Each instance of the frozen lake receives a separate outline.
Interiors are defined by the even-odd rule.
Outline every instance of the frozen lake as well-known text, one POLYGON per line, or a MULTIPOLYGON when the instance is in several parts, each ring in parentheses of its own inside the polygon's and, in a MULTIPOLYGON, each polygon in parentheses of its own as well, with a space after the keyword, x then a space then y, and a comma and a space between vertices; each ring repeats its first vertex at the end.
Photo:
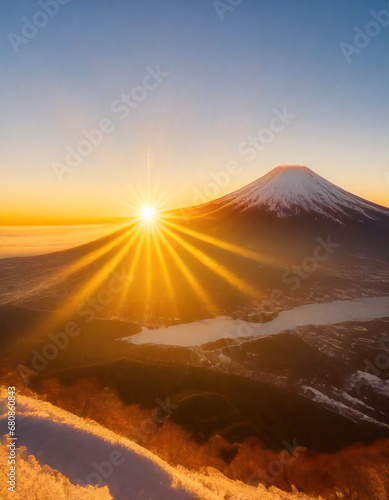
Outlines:
POLYGON ((300 326, 309 325, 326 325, 349 321, 358 321, 369 320, 389 316, 389 295, 384 297, 364 298, 353 300, 339 300, 329 303, 311 304, 299 306, 295 308, 281 312, 276 318, 267 323, 250 323, 225 317, 203 320, 190 323, 171 326, 164 328, 150 330, 145 328, 139 333, 130 337, 120 339, 135 344, 152 344, 189 347, 216 341, 222 338, 260 337, 280 333, 281 331, 294 329, 300 326))

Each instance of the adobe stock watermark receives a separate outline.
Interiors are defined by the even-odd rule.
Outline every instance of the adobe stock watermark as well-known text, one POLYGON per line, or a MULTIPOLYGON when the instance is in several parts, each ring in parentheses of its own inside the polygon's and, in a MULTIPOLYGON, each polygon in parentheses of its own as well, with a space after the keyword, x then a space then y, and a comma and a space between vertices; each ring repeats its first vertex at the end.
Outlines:
MULTIPOLYGON (((120 450, 113 450, 109 455, 108 459, 101 462, 92 461, 93 471, 87 475, 85 482, 79 478, 77 478, 77 483, 84 487, 90 485, 97 487, 103 486, 112 475, 116 467, 122 466, 125 462, 125 458, 120 450)), ((162 424, 173 412, 179 405, 171 403, 169 396, 163 401, 158 398, 155 401, 157 405, 152 412, 152 418, 147 418, 142 421, 140 428, 135 429, 134 434, 141 441, 145 441, 147 437, 156 431, 158 424, 162 424)))
POLYGON ((42 29, 47 26, 50 20, 58 14, 61 6, 68 4, 70 0, 39 0, 37 3, 41 9, 35 12, 29 20, 25 15, 21 19, 22 24, 20 34, 13 32, 8 32, 7 37, 16 55, 20 52, 20 47, 28 44, 38 33, 42 29))
MULTIPOLYGON (((30 352, 31 358, 28 366, 20 363, 17 368, 20 376, 25 386, 28 386, 31 378, 36 376, 41 372, 46 369, 50 362, 57 358, 60 352, 67 348, 72 338, 79 336, 82 332, 82 323, 78 320, 73 319, 67 321, 62 330, 57 332, 47 334, 48 340, 41 349, 33 348, 30 352)), ((84 318, 84 323, 89 323, 95 319, 97 312, 101 312, 112 300, 114 295, 122 293, 127 283, 128 277, 126 271, 121 274, 116 271, 111 272, 111 277, 106 288, 102 288, 92 297, 88 298, 85 302, 81 303, 77 309, 77 314, 79 318, 84 318)))
POLYGON ((133 430, 136 437, 141 441, 145 441, 147 437, 154 433, 161 424, 168 418, 172 415, 173 411, 179 407, 179 405, 171 403, 169 396, 163 401, 158 398, 156 398, 155 402, 157 405, 152 412, 152 417, 144 419, 141 423, 140 427, 133 430))
MULTIPOLYGON (((305 257, 300 265, 294 265, 283 273, 281 279, 283 283, 289 286, 289 291, 294 292, 302 286, 302 282, 308 280, 311 275, 318 270, 319 266, 329 259, 333 254, 336 249, 340 248, 341 244, 333 242, 330 233, 325 240, 320 236, 315 239, 318 244, 314 249, 313 255, 305 257)), ((255 301, 253 306, 259 308, 259 322, 263 322, 266 314, 273 313, 276 311, 276 306, 287 302, 288 298, 282 290, 273 289, 270 294, 269 299, 261 302, 255 301)))
MULTIPOLYGON (((273 141, 275 137, 289 126, 292 121, 296 119, 296 115, 288 112, 285 105, 281 110, 277 108, 272 109, 273 115, 270 120, 267 127, 263 127, 254 135, 250 135, 243 141, 238 144, 237 151, 239 155, 245 157, 246 163, 250 163, 255 160, 259 152, 261 152, 273 141)), ((193 205, 199 205, 210 201, 220 195, 221 191, 227 187, 233 178, 242 172, 243 166, 238 160, 231 160, 226 164, 224 169, 217 172, 210 171, 208 174, 213 181, 205 184, 202 190, 195 188, 192 189, 193 195, 193 205)))
MULTIPOLYGON (((256 300, 252 302, 252 307, 255 312, 251 315, 256 317, 256 322, 251 322, 238 320, 237 328, 232 335, 226 333, 223 339, 225 345, 221 348, 229 352, 234 353, 234 346, 228 343, 232 339, 238 340, 240 338, 255 336, 257 330, 254 324, 267 322, 275 313, 278 306, 285 306, 288 302, 289 298, 283 290, 277 289, 269 289, 270 293, 268 299, 260 301, 256 300)), ((300 265, 293 265, 291 268, 284 272, 281 278, 282 282, 290 286, 290 292, 294 292, 320 267, 341 245, 333 242, 329 234, 325 240, 320 237, 315 238, 318 244, 314 249, 313 255, 305 258, 300 265)))
POLYGON ((389 2, 387 8, 379 11, 370 10, 370 14, 373 19, 372 19, 366 23, 363 29, 358 26, 354 26, 354 32, 353 43, 342 42, 338 45, 347 62, 350 63, 353 55, 357 55, 361 53, 363 49, 369 46, 373 38, 377 37, 381 33, 382 29, 387 27, 389 24, 389 2))
POLYGON ((220 21, 224 21, 224 20, 226 13, 230 13, 234 11, 243 1, 244 0, 213 0, 212 4, 218 17, 220 21))
POLYGON ((125 463, 125 459, 121 451, 117 450, 112 450, 108 457, 108 460, 104 460, 100 462, 93 461, 92 463, 93 471, 88 474, 86 478, 85 482, 79 478, 76 479, 77 483, 83 487, 86 487, 87 485, 91 485, 95 487, 99 487, 103 486, 108 478, 112 476, 115 468, 121 466, 125 463))
POLYGON ((333 254, 335 249, 337 249, 342 245, 332 242, 330 234, 325 241, 320 236, 316 240, 318 244, 315 248, 312 256, 307 257, 302 261, 301 265, 294 265, 282 275, 282 280, 284 284, 292 285, 289 289, 293 292, 297 290, 300 286, 302 281, 307 280, 313 272, 314 273, 319 268, 320 264, 326 261, 333 254))
POLYGON ((269 463, 266 469, 257 469, 257 471, 251 474, 248 480, 248 484, 256 487, 261 482, 265 482, 267 486, 270 486, 278 476, 282 474, 286 465, 291 465, 299 455, 299 451, 303 450, 304 448, 297 446, 296 437, 290 445, 286 440, 282 442, 284 449, 280 452, 278 457, 269 463))
POLYGON ((135 86, 131 89, 129 94, 122 93, 120 97, 111 102, 110 109, 113 115, 112 117, 103 117, 96 126, 98 127, 88 130, 84 128, 81 132, 82 137, 75 146, 66 145, 64 162, 53 162, 51 166, 59 182, 63 182, 65 176, 71 174, 81 164, 84 159, 92 154, 94 150, 102 144, 105 136, 111 134, 116 130, 116 126, 114 122, 116 117, 122 121, 128 117, 131 111, 136 109, 147 97, 154 90, 169 76, 169 72, 163 71, 158 64, 155 68, 148 66, 140 84, 135 86))

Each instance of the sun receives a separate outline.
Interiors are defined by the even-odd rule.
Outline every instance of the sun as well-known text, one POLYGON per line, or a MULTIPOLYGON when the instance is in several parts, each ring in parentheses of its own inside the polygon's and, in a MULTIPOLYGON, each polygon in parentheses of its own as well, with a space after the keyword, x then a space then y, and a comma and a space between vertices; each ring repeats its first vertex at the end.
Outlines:
POLYGON ((145 223, 151 223, 155 221, 157 216, 157 210, 154 206, 148 205, 144 205, 141 209, 141 220, 145 223))

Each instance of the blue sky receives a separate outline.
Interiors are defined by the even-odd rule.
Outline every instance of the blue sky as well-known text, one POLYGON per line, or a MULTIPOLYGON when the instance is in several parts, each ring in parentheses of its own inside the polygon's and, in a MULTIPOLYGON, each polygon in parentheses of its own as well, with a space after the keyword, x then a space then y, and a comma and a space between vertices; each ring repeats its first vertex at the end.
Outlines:
POLYGON ((6 210, 24 213, 32 207, 38 212, 50 210, 59 215, 69 211, 82 214, 124 215, 133 201, 133 190, 144 190, 147 174, 147 150, 150 154, 152 185, 166 194, 170 206, 192 203, 195 193, 203 193, 213 173, 225 170, 227 163, 233 160, 239 164, 239 171, 215 193, 221 195, 245 185, 279 164, 304 164, 342 187, 379 203, 389 205, 389 187, 384 174, 389 171, 388 150, 389 27, 380 27, 378 34, 348 63, 340 47, 341 42, 353 44, 355 26, 364 29, 373 19, 371 11, 389 10, 388 2, 375 1, 303 0, 244 0, 219 18, 212 0, 71 0, 58 8, 58 12, 25 43, 19 45, 16 53, 9 38, 11 33, 22 35, 23 17, 31 21, 42 8, 37 1, 25 0, 1 0, 0 42, 1 58, 1 77, 0 156, 3 181, 1 191, 6 210), (96 128, 103 117, 111 120, 115 127, 75 168, 58 178, 53 167, 54 162, 65 164, 66 147, 75 148, 84 137, 81 131, 96 128), (238 151, 238 145, 269 125, 276 109, 285 109, 296 117, 250 161, 238 151), (158 68, 168 74, 123 121, 111 108, 113 102, 140 84, 149 68, 158 68))

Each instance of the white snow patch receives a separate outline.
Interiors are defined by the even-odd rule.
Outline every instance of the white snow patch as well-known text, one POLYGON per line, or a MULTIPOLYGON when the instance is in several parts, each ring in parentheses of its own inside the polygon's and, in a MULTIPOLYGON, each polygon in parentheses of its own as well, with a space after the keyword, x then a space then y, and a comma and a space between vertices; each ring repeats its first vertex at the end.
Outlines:
POLYGON ((225 363, 231 363, 231 359, 229 357, 222 353, 221 352, 218 356, 219 360, 225 363))
POLYGON ((334 388, 333 393, 337 396, 338 396, 344 400, 355 406, 358 406, 374 411, 374 408, 368 405, 359 399, 353 397, 347 393, 336 388, 334 388))
POLYGON ((353 388, 357 387, 362 388, 363 386, 371 388, 375 393, 380 394, 385 396, 389 396, 389 380, 384 381, 375 375, 367 372, 358 371, 350 377, 349 382, 353 388))
POLYGON ((375 424, 380 426, 389 428, 387 424, 378 421, 353 408, 351 408, 343 403, 333 399, 324 394, 318 390, 312 387, 308 386, 302 386, 301 388, 305 396, 311 396, 308 398, 320 403, 329 408, 335 410, 339 413, 354 421, 359 420, 368 421, 375 424))

